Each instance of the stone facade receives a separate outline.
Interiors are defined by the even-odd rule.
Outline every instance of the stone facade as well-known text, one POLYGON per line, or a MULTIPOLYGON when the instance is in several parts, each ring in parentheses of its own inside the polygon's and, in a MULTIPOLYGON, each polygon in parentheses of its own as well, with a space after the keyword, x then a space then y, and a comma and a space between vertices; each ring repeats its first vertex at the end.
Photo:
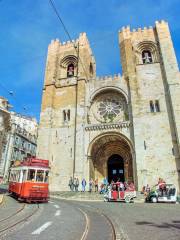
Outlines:
POLYGON ((82 33, 76 41, 62 43, 57 40, 51 42, 48 49, 47 63, 44 83, 37 152, 38 157, 49 159, 51 164, 50 191, 67 190, 70 176, 88 179, 92 178, 101 180, 106 177, 110 180, 117 176, 126 181, 134 181, 138 190, 148 183, 152 185, 156 183, 159 177, 164 178, 167 182, 176 184, 179 188, 180 158, 179 148, 180 120, 180 75, 167 22, 155 22, 155 27, 140 29, 131 31, 129 27, 123 28, 119 33, 119 39, 123 76, 118 75, 101 77, 96 77, 96 65, 86 34, 82 33))

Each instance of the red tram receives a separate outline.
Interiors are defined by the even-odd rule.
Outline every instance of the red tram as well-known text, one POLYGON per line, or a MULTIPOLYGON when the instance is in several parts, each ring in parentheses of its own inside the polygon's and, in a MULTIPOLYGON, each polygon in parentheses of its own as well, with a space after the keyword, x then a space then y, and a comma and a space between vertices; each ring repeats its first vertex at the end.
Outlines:
POLYGON ((21 163, 17 166, 15 166, 10 169, 9 188, 9 192, 19 200, 21 201, 32 202, 47 202, 49 198, 48 181, 49 170, 50 170, 49 166, 49 162, 50 161, 36 158, 27 158, 21 163))

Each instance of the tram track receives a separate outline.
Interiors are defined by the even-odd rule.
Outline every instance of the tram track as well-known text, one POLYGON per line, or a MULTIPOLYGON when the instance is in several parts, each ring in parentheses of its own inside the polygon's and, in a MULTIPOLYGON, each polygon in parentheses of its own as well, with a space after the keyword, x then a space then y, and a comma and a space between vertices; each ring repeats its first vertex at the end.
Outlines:
POLYGON ((16 215, 20 212, 24 210, 25 206, 25 202, 22 206, 23 207, 21 207, 16 211, 7 217, 2 219, 0 219, 0 223, 7 220, 16 215))
MULTIPOLYGON (((87 210, 82 209, 82 205, 81 207, 78 207, 78 209, 83 215, 85 219, 86 225, 85 223, 85 228, 82 235, 80 240, 91 240, 95 239, 93 235, 94 235, 94 232, 96 232, 96 235, 99 236, 102 234, 102 228, 98 226, 97 228, 94 227, 92 222, 93 220, 92 215, 91 217, 89 213, 88 215, 88 210, 86 209, 87 210)), ((117 240, 116 235, 115 227, 114 226, 110 218, 105 214, 96 209, 93 208, 93 210, 91 210, 91 215, 94 214, 96 215, 95 218, 97 218, 97 215, 100 216, 102 223, 106 223, 109 227, 109 231, 112 233, 108 232, 108 233, 109 237, 110 235, 112 236, 107 238, 109 239, 107 240, 117 240)), ((105 227, 104 224, 103 227, 105 227)))
POLYGON ((21 223, 25 222, 36 213, 39 209, 39 204, 33 205, 36 206, 31 209, 28 209, 27 212, 24 212, 27 205, 29 204, 23 204, 23 207, 18 210, 14 213, 3 219, 1 219, 0 223, 0 237, 1 237, 7 232, 5 231, 11 230, 16 226, 20 224, 21 223), (18 216, 21 215, 22 213, 22 216, 18 216))

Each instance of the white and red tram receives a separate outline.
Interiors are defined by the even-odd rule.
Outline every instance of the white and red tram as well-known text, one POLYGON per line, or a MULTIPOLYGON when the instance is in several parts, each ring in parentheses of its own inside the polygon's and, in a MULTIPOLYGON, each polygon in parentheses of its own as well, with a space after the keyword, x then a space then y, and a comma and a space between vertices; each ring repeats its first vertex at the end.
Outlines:
POLYGON ((12 167, 10 170, 9 187, 9 192, 13 195, 19 200, 29 202, 47 202, 49 198, 48 181, 49 171, 50 169, 48 160, 46 160, 35 158, 27 158, 21 163, 17 166, 12 167))

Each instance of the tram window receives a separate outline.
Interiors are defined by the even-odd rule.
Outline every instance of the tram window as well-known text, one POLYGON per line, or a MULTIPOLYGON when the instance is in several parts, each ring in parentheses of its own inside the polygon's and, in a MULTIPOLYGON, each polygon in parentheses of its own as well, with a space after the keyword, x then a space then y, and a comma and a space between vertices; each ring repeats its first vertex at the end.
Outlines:
POLYGON ((11 181, 14 181, 14 172, 11 172, 11 181))
POLYGON ((27 170, 23 170, 23 182, 26 181, 27 177, 27 170))
POLYGON ((35 181, 35 170, 33 169, 29 169, 28 171, 28 175, 27 180, 30 181, 35 181))
POLYGON ((39 182, 43 182, 44 171, 42 170, 37 170, 36 181, 39 182))
POLYGON ((12 172, 11 170, 10 177, 10 181, 12 181, 12 172))
POLYGON ((48 173, 50 172, 46 171, 45 173, 45 177, 44 182, 48 182, 48 173))
POLYGON ((16 178, 15 180, 16 176, 15 172, 13 172, 12 177, 12 181, 16 182, 14 181, 16 181, 16 178))
POLYGON ((20 174, 19 173, 21 172, 17 171, 16 170, 15 177, 15 181, 18 182, 19 180, 19 176, 20 174))

